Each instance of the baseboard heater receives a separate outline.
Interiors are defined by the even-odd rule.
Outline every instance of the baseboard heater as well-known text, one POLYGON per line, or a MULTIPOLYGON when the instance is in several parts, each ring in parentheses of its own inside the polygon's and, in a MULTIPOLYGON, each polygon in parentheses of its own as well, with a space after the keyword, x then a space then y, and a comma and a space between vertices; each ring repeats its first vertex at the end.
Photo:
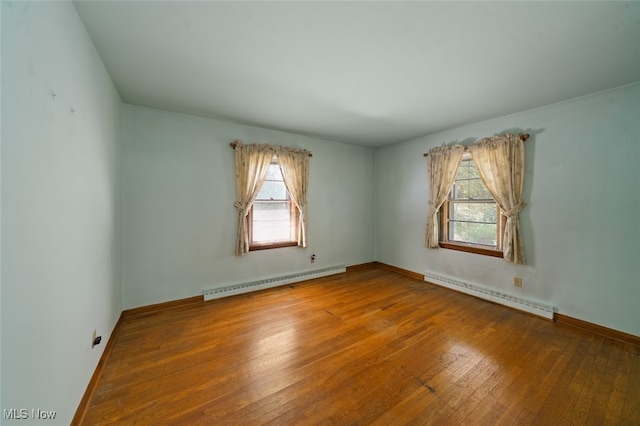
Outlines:
POLYGON ((427 271, 424 275, 424 280, 438 285, 494 302, 549 319, 553 319, 554 315, 554 311, 553 307, 549 306, 511 295, 488 289, 478 285, 427 271))
POLYGON ((346 272, 346 265, 333 266, 286 275, 262 279, 254 281, 239 283, 212 289, 204 290, 204 300, 206 301, 220 298, 279 286, 307 280, 346 272))

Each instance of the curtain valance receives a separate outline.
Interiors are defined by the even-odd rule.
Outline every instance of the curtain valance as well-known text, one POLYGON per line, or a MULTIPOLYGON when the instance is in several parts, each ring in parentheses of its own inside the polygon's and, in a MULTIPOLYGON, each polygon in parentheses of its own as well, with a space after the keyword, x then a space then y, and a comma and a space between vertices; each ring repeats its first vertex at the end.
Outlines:
MULTIPOLYGON (((280 146, 265 144, 261 144, 257 146, 260 146, 267 150, 271 150, 275 153, 279 149, 285 150, 294 153, 305 154, 312 158, 312 153, 306 149, 302 149, 291 147, 280 146)), ((246 145, 240 140, 236 139, 235 141, 229 144, 234 150, 239 146, 249 146, 251 145, 246 145)))

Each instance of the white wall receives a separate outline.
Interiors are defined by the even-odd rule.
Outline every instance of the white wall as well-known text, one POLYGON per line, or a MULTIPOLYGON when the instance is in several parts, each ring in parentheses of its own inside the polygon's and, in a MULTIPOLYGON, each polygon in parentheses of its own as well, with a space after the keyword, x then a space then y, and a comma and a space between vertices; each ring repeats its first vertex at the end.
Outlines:
MULTIPOLYGON (((2 312, 2 253, 1 234, 0 235, 0 410, 4 406, 2 402, 2 361, 2 328, 1 324, 2 312)), ((3 13, 3 9, 0 5, 0 53, 2 50, 2 33, 3 21, 2 17, 3 13)), ((2 175, 2 133, 0 130, 0 179, 2 175)), ((0 95, 3 91, 2 66, 2 55, 0 55, 0 95)), ((0 188, 0 233, 1 233, 2 213, 2 192, 0 188)), ((2 129, 2 102, 0 102, 0 129, 2 129)), ((1 179, 0 181, 0 186, 1 188, 1 179)))
MULTIPOLYGON (((72 4, 68 2, 2 2, 2 218, 1 229, 2 251, 2 409, 40 409, 57 411, 56 419, 46 424, 69 424, 91 377, 121 310, 121 129, 122 103, 72 4), (103 344, 91 350, 91 337, 94 327, 103 337, 103 344)), ((36 425, 42 422, 32 419, 15 423, 36 425)), ((15 422, 5 419, 2 424, 15 422)))
POLYGON ((366 148, 237 124, 134 106, 124 105, 124 197, 123 232, 124 307, 129 308, 198 295, 205 289, 266 277, 340 264, 354 265, 374 260, 374 150, 366 148), (234 256, 237 211, 234 207, 235 193, 234 153, 228 144, 237 138, 246 143, 268 143, 309 149, 314 154, 310 161, 308 248, 295 247, 251 252, 241 257, 234 256), (309 258, 313 252, 318 256, 315 264, 311 265, 309 258))
POLYGON ((377 230, 377 260, 421 273, 428 270, 473 282, 509 293, 548 303, 556 307, 560 313, 636 335, 640 335, 640 316, 638 309, 640 298, 640 222, 638 218, 640 207, 640 83, 514 115, 467 126, 376 150, 377 230), (471 141, 508 130, 526 130, 532 137, 525 143, 527 168, 524 197, 528 203, 521 215, 527 266, 515 266, 500 259, 442 249, 427 249, 423 246, 428 198, 426 161, 423 156, 430 148, 455 141, 471 141), (524 277, 524 288, 513 287, 513 276, 524 277))

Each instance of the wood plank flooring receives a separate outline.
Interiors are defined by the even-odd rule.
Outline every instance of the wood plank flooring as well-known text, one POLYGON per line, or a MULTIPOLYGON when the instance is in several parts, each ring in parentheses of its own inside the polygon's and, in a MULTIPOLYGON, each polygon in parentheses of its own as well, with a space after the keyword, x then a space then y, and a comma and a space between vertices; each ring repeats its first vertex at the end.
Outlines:
POLYGON ((125 318, 84 420, 85 425, 124 424, 228 425, 395 424, 544 425, 578 424, 609 425, 640 425, 640 347, 522 313, 382 269, 372 268, 244 295, 125 318))

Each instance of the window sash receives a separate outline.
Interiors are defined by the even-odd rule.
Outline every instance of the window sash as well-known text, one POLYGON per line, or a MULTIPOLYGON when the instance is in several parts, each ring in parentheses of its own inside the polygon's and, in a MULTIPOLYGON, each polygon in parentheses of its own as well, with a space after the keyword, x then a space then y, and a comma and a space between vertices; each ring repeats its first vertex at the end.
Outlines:
POLYGON ((282 177, 276 157, 271 165, 273 168, 269 173, 268 177, 265 182, 274 182, 281 183, 284 188, 285 198, 276 197, 260 198, 260 193, 254 201, 253 205, 249 212, 248 218, 249 226, 249 251, 291 246, 297 245, 298 216, 296 206, 291 200, 282 177), (257 219, 255 209, 256 206, 272 204, 278 204, 281 203, 287 203, 288 218, 263 218, 257 219), (289 230, 287 237, 261 240, 256 240, 257 236, 254 234, 265 234, 268 230, 261 229, 257 231, 256 226, 265 225, 271 223, 273 226, 277 222, 287 223, 289 230), (274 175, 279 178, 273 178, 274 175))
MULTIPOLYGON (((478 174, 472 159, 464 155, 458 174, 460 176, 462 169, 465 177, 458 177, 457 177, 451 190, 440 211, 440 246, 444 248, 459 250, 497 257, 502 257, 502 239, 506 218, 500 210, 497 204, 493 198, 485 198, 461 197, 459 196, 462 191, 457 191, 457 184, 461 182, 466 183, 477 181, 482 182, 480 178, 478 174), (455 224, 464 224, 464 223, 496 226, 496 231, 495 238, 496 244, 494 245, 462 240, 455 240, 453 234, 455 224), (465 205, 466 204, 490 204, 495 205, 496 211, 496 222, 490 221, 474 220, 455 216, 455 205, 465 205), (476 170, 469 170, 471 168, 476 170)), ((483 183, 481 183, 485 192, 486 190, 483 183)), ((465 189, 470 189, 468 184, 465 189)))

